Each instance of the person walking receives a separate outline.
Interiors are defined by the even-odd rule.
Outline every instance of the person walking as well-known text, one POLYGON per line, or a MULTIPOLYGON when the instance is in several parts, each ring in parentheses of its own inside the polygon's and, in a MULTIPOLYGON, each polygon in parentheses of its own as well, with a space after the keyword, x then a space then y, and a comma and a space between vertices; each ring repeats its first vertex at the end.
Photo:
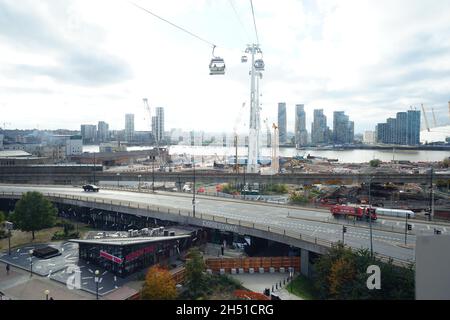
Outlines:
POLYGON ((6 265, 6 272, 8 276, 10 271, 10 266, 8 262, 6 265))

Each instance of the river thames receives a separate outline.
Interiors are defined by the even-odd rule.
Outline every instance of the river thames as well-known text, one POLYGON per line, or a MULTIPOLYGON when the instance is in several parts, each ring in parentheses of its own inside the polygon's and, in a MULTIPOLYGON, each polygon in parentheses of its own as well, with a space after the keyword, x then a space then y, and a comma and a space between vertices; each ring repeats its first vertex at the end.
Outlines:
MULTIPOLYGON (((305 156, 309 155, 319 157, 324 157, 330 159, 338 159, 340 163, 361 163, 368 162, 373 159, 379 159, 383 161, 400 160, 415 162, 428 162, 441 161, 445 158, 450 156, 450 152, 446 151, 410 150, 401 150, 395 149, 395 153, 393 150, 363 150, 359 149, 351 150, 297 150, 294 148, 280 148, 280 156, 288 157, 301 156, 305 156)), ((177 155, 212 156, 216 155, 221 159, 224 157, 230 157, 235 156, 235 147, 194 146, 174 145, 169 147, 169 153, 172 155, 177 155)), ((99 152, 99 146, 91 145, 83 146, 83 152, 99 152)), ((261 155, 264 157, 270 157, 271 153, 271 148, 261 148, 261 155)), ((243 147, 238 147, 238 157, 244 157, 247 153, 247 148, 243 147)), ((153 147, 128 147, 127 151, 151 149, 153 147)))

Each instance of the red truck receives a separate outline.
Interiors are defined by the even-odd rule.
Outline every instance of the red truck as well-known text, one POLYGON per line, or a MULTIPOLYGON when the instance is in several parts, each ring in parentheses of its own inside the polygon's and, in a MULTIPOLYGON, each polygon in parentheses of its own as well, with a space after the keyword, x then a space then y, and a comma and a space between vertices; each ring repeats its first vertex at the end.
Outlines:
POLYGON ((369 220, 369 214, 372 220, 377 220, 376 209, 371 207, 355 205, 338 205, 331 206, 330 211, 334 217, 338 217, 342 216, 347 217, 349 216, 354 217, 359 220, 366 219, 364 220, 369 220))

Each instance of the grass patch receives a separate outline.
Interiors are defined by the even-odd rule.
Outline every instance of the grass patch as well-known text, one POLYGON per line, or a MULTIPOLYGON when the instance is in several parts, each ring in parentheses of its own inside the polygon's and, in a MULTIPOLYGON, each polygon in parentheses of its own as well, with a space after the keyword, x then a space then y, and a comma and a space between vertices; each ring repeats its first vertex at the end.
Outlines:
POLYGON ((314 285, 311 279, 307 278, 302 275, 298 275, 290 284, 286 286, 286 289, 291 293, 306 300, 316 300, 318 295, 315 291, 314 285))
MULTIPOLYGON (((55 232, 63 232, 64 228, 62 227, 52 227, 35 232, 35 240, 33 241, 31 232, 26 232, 18 230, 12 230, 11 245, 12 248, 22 246, 31 243, 41 243, 52 242, 52 238, 55 232)), ((83 238, 86 233, 93 230, 92 228, 86 225, 79 223, 78 227, 80 234, 80 238, 83 238)), ((0 250, 7 249, 8 247, 8 238, 0 239, 0 250)), ((76 226, 75 229, 76 232, 76 226)))

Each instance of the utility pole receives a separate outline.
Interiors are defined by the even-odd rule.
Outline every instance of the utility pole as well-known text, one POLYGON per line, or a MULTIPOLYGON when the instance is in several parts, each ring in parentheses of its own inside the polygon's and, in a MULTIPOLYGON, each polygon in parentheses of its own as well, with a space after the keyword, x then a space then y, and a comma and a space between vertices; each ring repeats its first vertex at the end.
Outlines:
POLYGON ((430 222, 432 220, 432 216, 434 216, 434 198, 433 181, 433 177, 434 173, 433 168, 432 166, 430 169, 430 189, 429 202, 430 200, 429 207, 429 211, 428 218, 430 222))
POLYGON ((154 165, 155 158, 153 158, 152 165, 152 191, 154 194, 155 190, 155 180, 154 165))
POLYGON ((193 216, 195 219, 195 198, 196 188, 195 183, 196 185, 195 167, 195 156, 193 156, 193 190, 192 188, 193 196, 192 202, 193 210, 193 216))
POLYGON ((373 257, 373 242, 372 223, 372 216, 371 195, 371 189, 372 177, 370 177, 369 182, 368 190, 368 194, 369 210, 368 208, 369 214, 369 219, 370 237, 370 247, 371 257, 373 257))
POLYGON ((93 155, 94 153, 94 161, 93 176, 93 181, 94 179, 93 183, 95 186, 96 182, 96 154, 94 151, 93 155))

